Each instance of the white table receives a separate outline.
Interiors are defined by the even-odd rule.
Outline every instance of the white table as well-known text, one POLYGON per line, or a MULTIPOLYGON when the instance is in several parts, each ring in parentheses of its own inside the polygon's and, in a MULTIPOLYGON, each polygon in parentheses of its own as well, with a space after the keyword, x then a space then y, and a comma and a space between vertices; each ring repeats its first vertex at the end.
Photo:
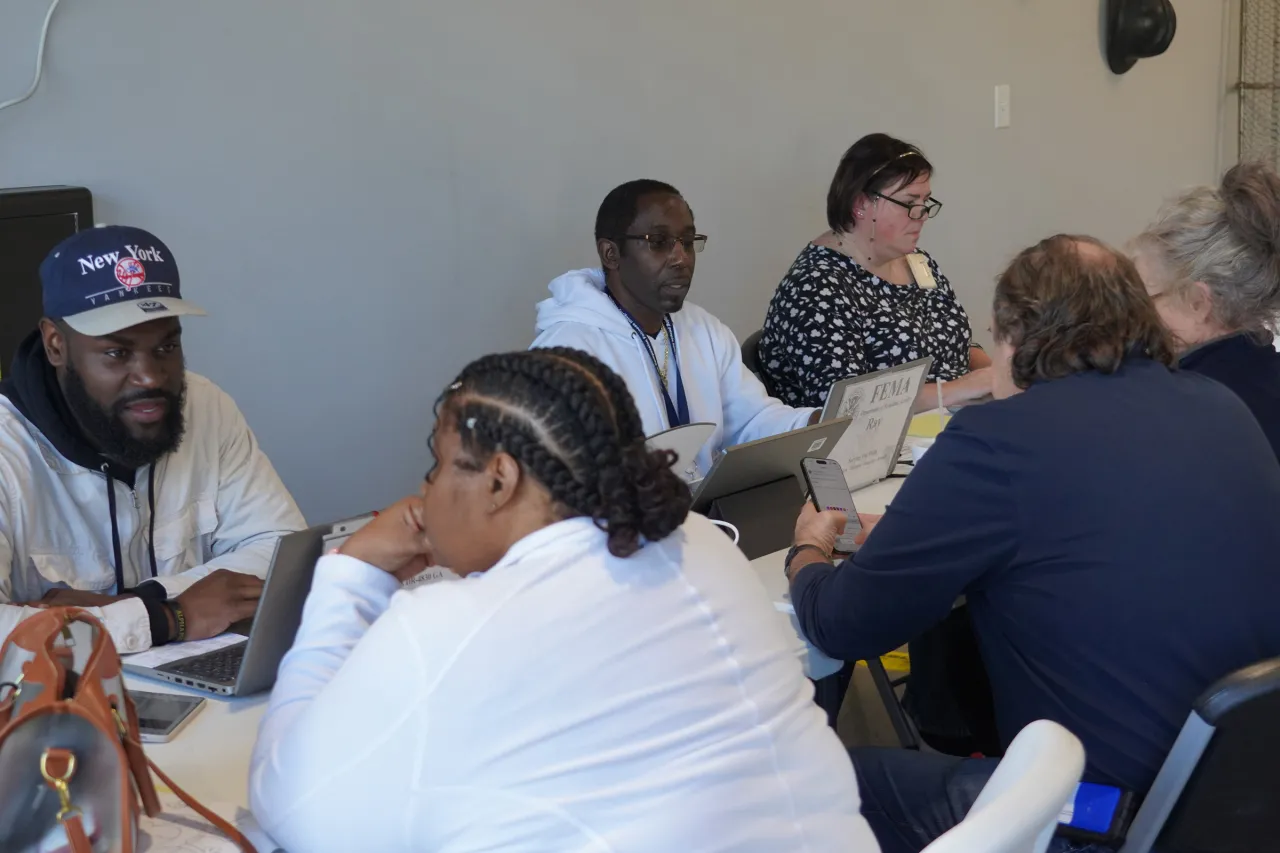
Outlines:
POLYGON ((252 749, 269 694, 264 692, 255 697, 227 699, 148 678, 129 675, 125 679, 130 690, 160 693, 176 693, 208 699, 202 709, 171 742, 163 744, 145 744, 145 750, 161 769, 190 794, 210 806, 226 805, 242 808, 248 808, 248 770, 252 749))
MULTIPOLYGON (((248 767, 260 720, 265 710, 268 694, 245 698, 225 699, 156 680, 129 675, 126 680, 131 690, 177 693, 208 698, 201 712, 168 744, 146 744, 146 751, 175 782, 208 805, 222 804, 242 808, 248 808, 248 767)), ((801 637, 795 615, 778 610, 778 618, 788 620, 795 638, 795 653, 802 661, 810 678, 819 679, 838 671, 842 664, 823 655, 801 637)), ((785 550, 753 560, 752 565, 778 606, 789 608, 788 587, 782 568, 785 550)), ((856 507, 864 513, 881 513, 900 487, 902 479, 889 479, 860 491, 854 495, 856 507)))
MULTIPOLYGON (((832 675, 841 669, 843 662, 828 657, 811 645, 803 636, 789 598, 789 585, 785 577, 783 567, 787 550, 784 549, 753 560, 751 564, 772 598, 781 618, 786 619, 795 638, 794 652, 802 660, 807 677, 816 680, 832 675)), ((856 508, 863 513, 882 514, 904 481, 900 478, 890 478, 858 491, 853 497, 856 508)))

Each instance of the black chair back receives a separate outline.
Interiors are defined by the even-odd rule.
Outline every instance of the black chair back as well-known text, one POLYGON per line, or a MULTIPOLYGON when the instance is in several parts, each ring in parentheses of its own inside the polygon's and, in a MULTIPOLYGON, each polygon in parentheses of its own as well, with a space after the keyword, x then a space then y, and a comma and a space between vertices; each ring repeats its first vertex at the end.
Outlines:
POLYGON ((758 349, 763 330, 761 329, 749 335, 741 345, 741 352, 744 365, 758 378, 764 381, 760 368, 758 349))
POLYGON ((1122 853, 1146 853, 1153 848, 1161 853, 1245 853, 1276 848, 1280 840, 1280 657, 1239 670, 1216 683, 1200 697, 1130 827, 1122 853))

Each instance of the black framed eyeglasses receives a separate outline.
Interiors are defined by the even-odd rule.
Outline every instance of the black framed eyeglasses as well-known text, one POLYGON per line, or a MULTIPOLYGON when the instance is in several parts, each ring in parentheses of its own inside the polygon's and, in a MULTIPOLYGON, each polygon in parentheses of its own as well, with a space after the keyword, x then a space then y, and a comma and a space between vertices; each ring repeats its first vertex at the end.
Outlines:
POLYGON ((623 239, 641 241, 647 243, 650 250, 655 253, 662 254, 670 254, 678 241, 686 252, 701 252, 705 249, 708 239, 706 235, 697 234, 687 237, 680 237, 669 235, 640 235, 624 234, 623 239))
POLYGON ((882 194, 878 192, 872 192, 871 195, 892 203, 907 210, 909 218, 913 220, 922 220, 926 218, 932 219, 936 216, 942 207, 942 202, 931 198, 922 203, 905 202, 882 194))

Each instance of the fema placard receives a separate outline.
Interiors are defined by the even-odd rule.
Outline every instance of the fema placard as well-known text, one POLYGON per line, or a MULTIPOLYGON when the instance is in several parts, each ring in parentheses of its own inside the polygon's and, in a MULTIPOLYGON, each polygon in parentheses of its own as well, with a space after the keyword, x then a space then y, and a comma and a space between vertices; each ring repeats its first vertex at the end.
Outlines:
POLYGON ((841 463, 850 490, 855 491, 887 477, 896 465, 903 439, 911 421, 913 406, 920 387, 925 381, 932 359, 927 358, 836 383, 824 414, 828 417, 850 417, 852 422, 828 457, 841 463))

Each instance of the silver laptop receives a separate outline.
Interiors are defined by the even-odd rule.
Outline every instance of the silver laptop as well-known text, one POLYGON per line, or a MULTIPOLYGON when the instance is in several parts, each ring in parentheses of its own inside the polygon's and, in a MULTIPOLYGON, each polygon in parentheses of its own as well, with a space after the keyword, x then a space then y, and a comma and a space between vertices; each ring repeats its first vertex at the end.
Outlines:
POLYGON ((802 483, 801 461, 807 456, 827 457, 849 425, 849 418, 829 421, 730 447, 719 456, 694 493, 692 510, 704 514, 714 501, 745 490, 779 481, 794 476, 802 483))
POLYGON ((278 541, 256 613, 249 627, 246 640, 211 651, 171 661, 154 667, 134 665, 125 657, 123 669, 128 672, 222 695, 247 696, 269 689, 274 683, 280 662, 294 642, 317 561, 324 551, 338 546, 373 517, 368 515, 336 523, 318 526, 283 536, 278 541))

